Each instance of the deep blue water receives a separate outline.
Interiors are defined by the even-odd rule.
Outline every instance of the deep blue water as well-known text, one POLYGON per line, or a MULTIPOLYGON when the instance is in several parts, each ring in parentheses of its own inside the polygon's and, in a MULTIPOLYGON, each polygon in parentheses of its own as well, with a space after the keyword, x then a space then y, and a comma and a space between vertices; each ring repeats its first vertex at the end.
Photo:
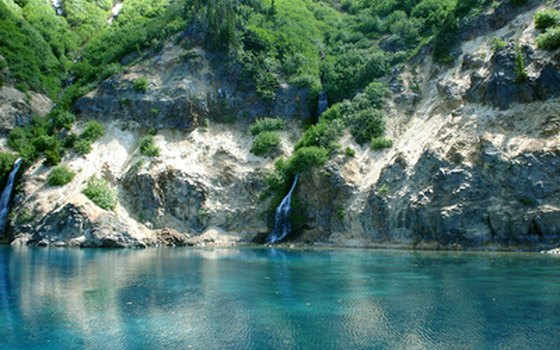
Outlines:
POLYGON ((560 349, 560 258, 533 254, 395 252, 364 250, 191 249, 101 250, 22 249, 0 247, 0 349, 347 349, 560 349))

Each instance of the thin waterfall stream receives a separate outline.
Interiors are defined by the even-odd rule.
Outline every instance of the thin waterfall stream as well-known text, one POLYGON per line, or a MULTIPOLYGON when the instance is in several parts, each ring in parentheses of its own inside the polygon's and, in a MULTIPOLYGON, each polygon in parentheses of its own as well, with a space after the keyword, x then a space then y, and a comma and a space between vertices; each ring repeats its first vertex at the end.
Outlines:
POLYGON ((322 91, 319 96, 318 101, 318 116, 320 117, 328 108, 328 102, 327 95, 326 91, 322 91))
POLYGON ((271 244, 276 243, 282 240, 292 231, 291 216, 291 199, 299 178, 299 174, 296 174, 290 190, 280 203, 275 212, 275 219, 273 231, 269 234, 266 240, 266 243, 271 244))
POLYGON ((6 227, 9 211, 9 207, 11 196, 13 189, 16 175, 20 168, 22 162, 22 158, 18 158, 15 162, 13 167, 9 175, 7 183, 4 189, 0 198, 0 236, 4 235, 5 225, 6 227))

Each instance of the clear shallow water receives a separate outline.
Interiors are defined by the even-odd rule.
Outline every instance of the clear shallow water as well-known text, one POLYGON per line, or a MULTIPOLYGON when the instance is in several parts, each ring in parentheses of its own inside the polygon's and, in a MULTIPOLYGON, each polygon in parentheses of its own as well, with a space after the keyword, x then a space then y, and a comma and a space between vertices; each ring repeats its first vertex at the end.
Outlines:
POLYGON ((103 250, 13 249, 0 247, 0 349, 7 349, 190 349, 424 349, 560 349, 560 259, 536 254, 472 254, 393 252, 357 250, 191 249, 103 250))

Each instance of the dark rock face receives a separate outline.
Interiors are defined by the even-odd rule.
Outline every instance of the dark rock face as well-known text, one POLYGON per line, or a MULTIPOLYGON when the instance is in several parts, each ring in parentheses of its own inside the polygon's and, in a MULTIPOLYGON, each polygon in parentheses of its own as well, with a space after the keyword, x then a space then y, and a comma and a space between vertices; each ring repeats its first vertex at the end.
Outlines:
MULTIPOLYGON (((512 159, 503 158, 501 154, 490 145, 482 143, 478 152, 479 156, 475 164, 470 166, 450 162, 432 152, 425 152, 417 163, 410 170, 399 157, 384 169, 373 191, 368 196, 364 206, 355 213, 348 213, 352 219, 344 221, 345 227, 341 228, 333 213, 338 208, 348 206, 343 197, 331 195, 341 187, 332 181, 321 181, 314 186, 324 189, 320 192, 314 192, 306 187, 299 190, 310 194, 309 205, 322 201, 327 208, 323 208, 319 215, 308 215, 313 221, 310 225, 320 227, 321 232, 353 232, 376 242, 398 243, 413 246, 423 242, 436 242, 442 246, 459 245, 465 247, 475 247, 488 244, 496 244, 506 246, 551 246, 560 242, 560 184, 555 180, 560 174, 560 153, 549 152, 524 154, 512 159)), ((301 186, 310 186, 303 181, 301 186)))
MULTIPOLYGON (((536 101, 542 101, 554 98, 560 96, 560 68, 558 59, 552 59, 545 62, 531 61, 532 49, 528 46, 522 48, 522 54, 524 57, 526 67, 530 62, 537 67, 538 75, 529 77, 522 81, 517 80, 518 75, 515 69, 516 63, 517 51, 514 44, 510 44, 505 48, 495 53, 493 57, 490 74, 486 77, 480 76, 475 72, 471 77, 471 88, 466 92, 465 99, 470 102, 486 103, 502 109, 506 109, 514 103, 528 103, 536 101)), ((470 62, 463 64, 469 66, 470 62)))
POLYGON ((284 85, 277 89, 274 99, 268 100, 259 97, 248 78, 241 75, 242 67, 237 67, 235 63, 201 50, 196 50, 192 59, 186 59, 172 49, 167 48, 150 62, 149 67, 134 67, 130 69, 136 73, 116 76, 103 82, 97 89, 76 101, 73 108, 77 114, 90 118, 104 120, 133 120, 149 128, 169 128, 187 130, 193 129, 206 118, 220 122, 229 122, 242 118, 248 121, 253 118, 271 115, 287 119, 299 119, 309 117, 311 113, 309 101, 311 97, 308 90, 284 85), (140 76, 150 78, 146 91, 136 91, 133 82, 140 76))
POLYGON ((202 185, 196 182, 189 176, 175 169, 169 168, 164 171, 156 174, 144 173, 139 174, 129 173, 123 181, 123 187, 129 199, 128 203, 133 212, 138 216, 139 220, 151 222, 155 228, 165 228, 167 224, 163 218, 168 215, 183 223, 195 232, 200 232, 205 228, 199 217, 202 206, 206 199, 207 195, 202 185))
POLYGON ((512 4, 511 1, 504 1, 494 10, 488 13, 476 17, 469 23, 462 25, 462 30, 460 35, 462 40, 470 40, 476 37, 501 28, 508 24, 513 19, 520 14, 545 3, 545 0, 528 0, 526 4, 520 6, 512 4))
POLYGON ((79 99, 74 107, 77 112, 84 114, 91 118, 108 121, 117 117, 121 120, 133 120, 147 127, 157 128, 194 129, 198 124, 200 119, 208 115, 208 107, 204 102, 190 95, 188 91, 176 91, 174 96, 163 96, 134 91, 131 82, 121 82, 113 79, 102 82, 94 96, 86 96, 79 99))

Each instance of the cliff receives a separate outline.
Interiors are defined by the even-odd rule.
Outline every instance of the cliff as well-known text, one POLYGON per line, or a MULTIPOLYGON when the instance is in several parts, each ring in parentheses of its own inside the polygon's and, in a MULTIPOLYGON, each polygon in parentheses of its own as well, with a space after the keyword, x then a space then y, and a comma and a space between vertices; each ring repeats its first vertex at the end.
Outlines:
MULTIPOLYGON (((560 245, 560 139, 560 77, 557 51, 537 50, 533 16, 544 7, 543 2, 533 1, 522 9, 505 4, 489 11, 463 27, 462 42, 453 63, 435 63, 429 46, 380 80, 392 90, 386 108, 386 135, 395 141, 390 149, 376 150, 357 144, 347 129, 339 142, 339 151, 323 166, 304 172, 294 194, 295 232, 287 240, 295 244, 452 249, 546 249, 560 245), (519 79, 519 56, 525 78, 519 79), (507 44, 496 46, 496 37, 507 44), (355 151, 345 154, 346 147, 355 151)), ((186 52, 179 43, 168 42, 160 53, 135 64, 103 81, 98 87, 78 100, 73 107, 81 119, 73 128, 79 132, 87 119, 101 120, 107 133, 93 144, 93 152, 82 157, 69 153, 61 162, 78 174, 68 186, 51 187, 46 184, 50 169, 39 161, 25 170, 13 211, 10 233, 16 244, 98 247, 140 247, 158 245, 225 245, 258 243, 271 228, 270 209, 275 199, 266 196, 267 178, 279 156, 288 157, 314 111, 310 90, 282 83, 273 101, 261 98, 254 89, 244 89, 244 82, 231 76, 231 69, 219 64, 221 58, 199 47, 186 52), (249 152, 254 139, 249 130, 250 122, 263 115, 274 115, 286 121, 287 126, 281 133, 280 151, 272 157, 259 157, 249 152), (119 203, 114 211, 102 210, 81 193, 91 175, 101 176, 117 189, 119 203), (152 129, 156 129, 155 144, 161 151, 157 158, 140 155, 139 142, 152 129), (145 78, 148 85, 138 88, 134 82, 145 78)))

